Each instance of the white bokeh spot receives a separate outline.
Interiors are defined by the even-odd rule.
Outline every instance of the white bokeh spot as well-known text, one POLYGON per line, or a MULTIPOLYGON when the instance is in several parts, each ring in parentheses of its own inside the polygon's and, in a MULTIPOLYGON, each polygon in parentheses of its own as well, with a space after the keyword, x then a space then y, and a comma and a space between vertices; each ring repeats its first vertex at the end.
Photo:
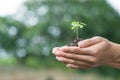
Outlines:
POLYGON ((0 16, 4 16, 2 17, 9 15, 15 14, 17 11, 17 10, 22 4, 25 0, 0 0, 0 16))
POLYGON ((114 9, 115 11, 119 13, 120 16, 120 0, 106 0, 114 9))

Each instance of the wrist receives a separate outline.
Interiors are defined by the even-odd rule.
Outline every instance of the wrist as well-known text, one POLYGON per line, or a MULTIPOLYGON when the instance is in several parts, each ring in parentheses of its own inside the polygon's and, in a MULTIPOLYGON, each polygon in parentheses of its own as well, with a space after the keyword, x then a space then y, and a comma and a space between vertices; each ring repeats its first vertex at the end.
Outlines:
POLYGON ((120 61, 120 44, 114 43, 112 43, 111 48, 111 53, 112 51, 111 55, 112 53, 114 58, 113 61, 117 61, 119 59, 120 61))
POLYGON ((113 64, 119 63, 120 65, 120 44, 115 43, 111 42, 110 43, 110 53, 112 56, 111 60, 107 63, 107 65, 114 66, 113 64))

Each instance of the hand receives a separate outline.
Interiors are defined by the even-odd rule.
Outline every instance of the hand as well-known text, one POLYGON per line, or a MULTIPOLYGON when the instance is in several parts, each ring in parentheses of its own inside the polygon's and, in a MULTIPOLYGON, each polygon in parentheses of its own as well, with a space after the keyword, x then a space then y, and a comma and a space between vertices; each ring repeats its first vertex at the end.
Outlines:
POLYGON ((110 62, 114 60, 117 56, 118 55, 114 54, 114 51, 112 47, 113 43, 104 38, 100 37, 92 37, 94 38, 87 39, 79 42, 78 45, 80 46, 76 47, 75 46, 71 47, 67 46, 63 47, 58 47, 53 49, 53 53, 57 56, 56 57, 58 60, 59 61, 63 62, 67 64, 67 67, 74 68, 91 68, 96 67, 101 65, 105 65, 110 62))

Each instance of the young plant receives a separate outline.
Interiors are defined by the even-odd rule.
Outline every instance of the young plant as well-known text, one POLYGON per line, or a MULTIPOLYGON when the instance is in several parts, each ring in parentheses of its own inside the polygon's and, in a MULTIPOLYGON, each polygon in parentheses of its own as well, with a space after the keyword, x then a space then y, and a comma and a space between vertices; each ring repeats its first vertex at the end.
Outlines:
POLYGON ((72 25, 71 29, 75 32, 77 41, 79 38, 79 28, 82 29, 83 29, 84 26, 86 26, 86 24, 82 22, 76 21, 74 21, 70 24, 72 25))

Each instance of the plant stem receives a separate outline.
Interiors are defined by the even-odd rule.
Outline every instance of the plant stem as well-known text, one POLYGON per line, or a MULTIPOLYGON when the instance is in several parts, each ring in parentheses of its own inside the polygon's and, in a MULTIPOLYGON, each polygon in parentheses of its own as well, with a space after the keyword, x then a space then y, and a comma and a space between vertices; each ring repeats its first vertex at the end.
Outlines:
POLYGON ((76 38, 79 39, 78 32, 78 28, 76 28, 76 38))

